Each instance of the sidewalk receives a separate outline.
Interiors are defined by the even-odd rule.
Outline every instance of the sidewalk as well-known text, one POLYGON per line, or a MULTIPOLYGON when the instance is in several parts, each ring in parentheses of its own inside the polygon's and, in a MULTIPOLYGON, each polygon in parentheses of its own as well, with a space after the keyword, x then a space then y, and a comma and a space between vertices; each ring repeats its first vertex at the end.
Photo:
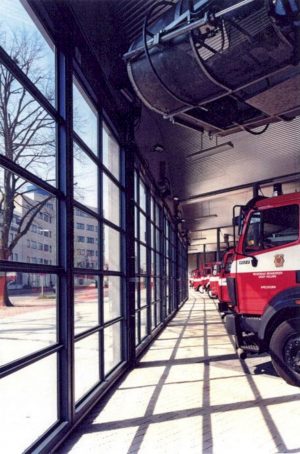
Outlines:
POLYGON ((151 453, 178 454, 214 453, 218 454, 251 453, 300 453, 300 389, 288 385, 274 373, 269 356, 254 356, 242 361, 236 356, 231 340, 227 334, 213 302, 192 291, 191 297, 142 358, 137 368, 130 372, 108 399, 96 407, 92 413, 77 429, 76 433, 65 442, 59 453, 85 454, 101 452, 115 454, 151 453))

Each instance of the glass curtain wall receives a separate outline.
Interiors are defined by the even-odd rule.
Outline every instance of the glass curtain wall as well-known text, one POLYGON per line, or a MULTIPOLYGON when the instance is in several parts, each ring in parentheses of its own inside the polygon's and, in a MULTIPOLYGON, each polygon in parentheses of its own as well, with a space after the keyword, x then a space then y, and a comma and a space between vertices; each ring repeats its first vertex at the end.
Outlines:
POLYGON ((124 253, 125 232, 123 211, 124 199, 123 167, 124 161, 121 149, 109 123, 102 120, 101 111, 90 88, 77 68, 71 66, 72 59, 59 52, 30 9, 17 0, 3 0, 0 5, 0 302, 0 402, 1 446, 9 446, 12 452, 23 452, 34 449, 43 440, 55 441, 54 433, 65 430, 65 422, 71 427, 82 410, 118 371, 125 360, 123 342, 125 309, 124 278, 125 274, 124 253), (18 437, 13 436, 18 426, 18 437))
POLYGON ((47 430, 58 422, 60 416, 58 402, 59 357, 63 348, 57 322, 59 315, 59 291, 63 270, 60 265, 57 247, 61 238, 57 221, 63 197, 57 177, 57 136, 58 124, 64 123, 56 107, 56 49, 50 39, 20 2, 3 0, 0 4, 0 218, 0 405, 0 444, 3 451, 22 452, 47 430))
POLYGON ((135 225, 134 238, 128 236, 125 225, 124 155, 113 126, 103 114, 94 94, 77 64, 73 62, 72 49, 63 53, 22 0, 1 0, 0 5, 0 195, 0 428, 0 446, 10 446, 11 452, 31 452, 42 444, 50 451, 126 367, 128 333, 124 332, 128 305, 126 287, 130 279, 136 278, 135 306, 136 326, 136 346, 140 346, 162 322, 187 297, 186 248, 182 243, 176 253, 176 232, 169 215, 146 175, 137 166, 135 172, 135 225), (136 267, 134 276, 126 274, 126 243, 135 242, 136 267), (181 284, 176 292, 176 269, 180 272, 181 284), (14 435, 18 426, 18 437, 14 435))

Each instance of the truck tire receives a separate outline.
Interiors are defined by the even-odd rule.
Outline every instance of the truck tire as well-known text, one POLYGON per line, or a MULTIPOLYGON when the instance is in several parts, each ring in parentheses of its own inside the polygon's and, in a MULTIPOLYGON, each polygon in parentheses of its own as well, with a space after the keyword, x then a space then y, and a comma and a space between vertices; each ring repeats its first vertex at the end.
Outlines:
POLYGON ((199 285, 197 289, 202 295, 204 292, 203 286, 201 285, 199 285))
POLYGON ((289 384, 295 386, 300 386, 300 318, 294 318, 285 321, 278 326, 274 332, 271 338, 269 349, 273 365, 277 373, 289 384))
POLYGON ((209 298, 214 300, 214 299, 218 298, 217 297, 212 291, 210 287, 208 287, 207 291, 209 298))

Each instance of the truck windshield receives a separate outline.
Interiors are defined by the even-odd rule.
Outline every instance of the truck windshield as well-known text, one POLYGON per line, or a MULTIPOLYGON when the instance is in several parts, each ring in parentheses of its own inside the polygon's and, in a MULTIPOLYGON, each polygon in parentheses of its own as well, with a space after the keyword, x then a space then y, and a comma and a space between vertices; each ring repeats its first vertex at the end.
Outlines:
POLYGON ((299 224, 299 209, 298 205, 290 205, 286 206, 253 212, 250 218, 243 246, 245 252, 249 252, 281 246, 297 240, 298 238, 299 224))

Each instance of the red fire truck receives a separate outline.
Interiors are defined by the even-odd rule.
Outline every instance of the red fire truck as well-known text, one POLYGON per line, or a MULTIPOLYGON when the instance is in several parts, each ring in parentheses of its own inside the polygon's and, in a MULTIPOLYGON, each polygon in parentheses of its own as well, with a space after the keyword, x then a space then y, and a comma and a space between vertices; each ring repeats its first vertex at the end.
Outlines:
POLYGON ((212 268, 212 272, 209 279, 209 283, 207 285, 206 289, 208 294, 210 298, 214 299, 218 297, 220 281, 221 266, 222 262, 218 261, 214 262, 212 268))
POLYGON ((230 302, 228 306, 229 310, 225 318, 225 322, 228 332, 235 336, 236 345, 243 355, 268 351, 271 356, 274 367, 280 376, 290 384, 300 387, 300 252, 299 219, 300 194, 295 193, 269 198, 255 198, 244 207, 240 207, 239 223, 241 234, 235 249, 230 275, 227 279, 230 302))
POLYGON ((191 271, 190 274, 189 282, 189 286, 192 287, 194 286, 194 280, 200 276, 201 272, 201 270, 199 269, 195 269, 191 271))
POLYGON ((228 303, 230 303, 230 299, 228 291, 227 281, 227 277, 230 277, 231 266, 234 256, 234 249, 230 247, 225 253, 222 260, 220 273, 219 278, 218 292, 217 296, 219 301, 218 306, 219 312, 226 312, 228 308, 228 303))
POLYGON ((206 264, 200 269, 200 273, 199 277, 194 279, 194 289, 200 292, 201 293, 203 293, 209 281, 210 276, 212 272, 212 265, 210 264, 206 264))

